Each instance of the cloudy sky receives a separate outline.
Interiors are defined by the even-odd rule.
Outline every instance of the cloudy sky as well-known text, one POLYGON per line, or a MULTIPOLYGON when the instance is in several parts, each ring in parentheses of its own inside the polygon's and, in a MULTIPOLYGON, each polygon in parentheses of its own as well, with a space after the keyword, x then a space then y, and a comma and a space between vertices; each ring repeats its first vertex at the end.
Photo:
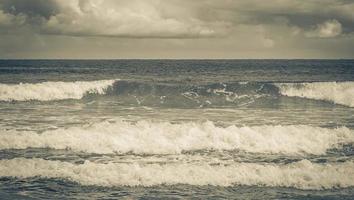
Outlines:
POLYGON ((354 0, 0 0, 0 58, 354 58, 354 0))

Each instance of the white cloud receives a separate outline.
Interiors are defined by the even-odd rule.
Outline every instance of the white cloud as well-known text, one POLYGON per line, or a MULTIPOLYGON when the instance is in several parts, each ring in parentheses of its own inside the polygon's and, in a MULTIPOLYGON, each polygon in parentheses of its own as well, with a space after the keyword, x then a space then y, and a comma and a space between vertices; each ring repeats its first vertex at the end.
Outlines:
POLYGON ((330 38, 336 37, 342 34, 342 27, 341 23, 336 20, 328 20, 321 24, 318 24, 316 29, 308 32, 307 31, 306 36, 311 37, 330 38))
POLYGON ((209 37, 219 34, 218 26, 222 24, 204 22, 192 16, 179 15, 171 16, 164 15, 164 11, 160 5, 160 1, 153 0, 147 1, 131 1, 128 3, 125 1, 95 1, 91 0, 81 1, 70 1, 70 5, 65 1, 57 1, 62 8, 60 13, 50 17, 48 21, 43 25, 42 30, 47 33, 74 35, 99 36, 139 37, 209 37))
POLYGON ((25 16, 21 15, 16 15, 16 16, 11 14, 5 13, 1 10, 0 11, 0 26, 8 27, 10 26, 19 25, 17 26, 24 24, 25 22, 25 16))
POLYGON ((264 38, 262 41, 264 47, 268 48, 272 48, 274 45, 274 41, 273 40, 268 38, 264 38))
POLYGON ((11 17, 10 19, 9 15, 5 14, 1 9, 0 12, 0 25, 7 25, 11 24, 11 17))
POLYGON ((194 57, 255 57, 259 58, 294 57, 317 57, 335 55, 341 57, 352 57, 354 30, 354 2, 347 0, 236 0, 107 0, 0 0, 0 55, 8 55, 12 52, 18 55, 32 55, 53 57, 61 55, 63 57, 77 56, 88 57, 94 56, 127 57, 194 57), (40 45, 40 40, 32 39, 36 37, 41 38, 46 45, 40 45), (316 38, 332 38, 329 40, 316 38))
MULTIPOLYGON (((285 24, 291 27, 299 27, 293 31, 292 36, 300 35, 310 37, 319 37, 326 38, 338 36, 342 33, 342 25, 337 21, 341 21, 346 28, 346 33, 354 30, 350 23, 354 19, 349 11, 354 7, 354 3, 343 2, 339 0, 321 0, 321 7, 318 0, 295 1, 289 0, 269 0, 271 3, 260 0, 240 0, 236 1, 224 0, 217 1, 201 0, 190 1, 186 0, 83 0, 48 0, 42 1, 32 0, 26 3, 19 1, 6 0, 6 6, 0 7, 0 26, 12 24, 16 27, 26 25, 35 32, 42 34, 67 35, 74 36, 98 36, 144 38, 187 38, 210 37, 229 36, 234 35, 233 28, 243 24, 255 26, 260 25, 272 25, 281 26, 285 24), (329 20, 309 31, 309 27, 313 26, 331 17, 338 20, 329 20), (13 18, 20 16, 23 22, 15 24, 13 18)), ((266 46, 271 46, 272 42, 268 41, 266 46)))

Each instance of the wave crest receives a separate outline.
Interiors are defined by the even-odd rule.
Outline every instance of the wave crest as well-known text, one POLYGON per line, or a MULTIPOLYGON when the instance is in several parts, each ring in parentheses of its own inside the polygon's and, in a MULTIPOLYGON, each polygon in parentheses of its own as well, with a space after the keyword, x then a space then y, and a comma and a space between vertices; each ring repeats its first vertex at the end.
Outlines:
POLYGON ((165 184, 170 185, 179 184, 202 185, 228 186, 237 185, 255 185, 275 187, 293 187, 301 189, 315 189, 319 190, 323 189, 342 188, 354 186, 354 162, 348 161, 343 163, 329 164, 318 164, 305 160, 285 165, 246 163, 236 163, 228 165, 188 164, 183 163, 161 164, 141 164, 111 163, 103 164, 86 161, 85 163, 78 165, 66 162, 44 160, 42 159, 32 159, 17 158, 10 160, 0 160, 0 176, 26 178, 34 177, 38 176, 44 178, 61 178, 77 182, 84 185, 115 186, 151 186, 165 184))
POLYGON ((0 84, 0 101, 26 101, 30 100, 47 101, 53 100, 76 99, 81 99, 84 95, 89 94, 105 94, 108 87, 112 86, 116 80, 101 80, 97 81, 87 81, 65 82, 46 82, 38 83, 30 84, 32 83, 8 84, 0 84))
POLYGON ((28 83, 11 85, 12 84, 0 84, 0 101, 24 101, 33 100, 44 101, 70 99, 81 99, 87 94, 94 94, 119 96, 120 100, 127 103, 132 104, 136 103, 145 105, 186 106, 197 106, 201 107, 211 105, 215 106, 222 105, 237 105, 242 106, 254 103, 260 99, 267 98, 278 98, 280 95, 292 97, 299 97, 311 99, 328 101, 350 107, 354 107, 354 82, 325 82, 303 83, 270 83, 248 82, 244 83, 240 82, 228 83, 214 83, 203 85, 175 84, 169 84, 113 80, 101 80, 97 81, 56 82, 47 82, 32 84, 28 83))
POLYGON ((299 97, 312 99, 329 101, 338 104, 345 105, 350 107, 354 107, 354 82, 316 82, 312 83, 284 83, 276 84, 279 88, 282 95, 293 97, 299 97))
POLYGON ((55 149, 68 149, 82 152, 107 154, 132 152, 138 154, 179 154, 185 151, 201 150, 205 149, 222 150, 238 150, 256 153, 264 153, 294 155, 311 154, 318 155, 325 154, 327 150, 340 147, 344 144, 350 144, 354 142, 354 131, 345 127, 333 129, 322 128, 303 125, 281 126, 265 126, 243 127, 230 126, 228 127, 217 127, 212 122, 198 123, 183 123, 179 124, 165 123, 154 123, 146 121, 140 121, 136 123, 132 123, 121 121, 117 121, 113 123, 107 122, 96 123, 89 126, 77 127, 47 131, 42 133, 30 132, 2 131, 0 135, 0 149, 50 148, 55 149))

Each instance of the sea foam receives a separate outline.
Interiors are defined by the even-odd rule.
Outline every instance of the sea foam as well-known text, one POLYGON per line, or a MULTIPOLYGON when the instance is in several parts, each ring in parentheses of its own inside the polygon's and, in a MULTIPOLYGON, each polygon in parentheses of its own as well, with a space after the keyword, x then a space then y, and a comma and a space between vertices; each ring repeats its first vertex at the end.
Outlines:
POLYGON ((98 81, 86 81, 64 82, 48 82, 36 83, 4 84, 0 84, 0 101, 26 101, 30 100, 47 101, 53 100, 76 99, 80 99, 86 94, 105 94, 107 88, 113 85, 116 80, 100 80, 98 81))
POLYGON ((185 151, 204 150, 238 150, 255 153, 281 154, 294 155, 312 154, 317 155, 325 154, 327 150, 341 147, 345 144, 352 144, 354 141, 354 131, 345 127, 331 129, 304 125, 274 126, 267 126, 239 127, 235 126, 219 127, 210 122, 198 123, 182 123, 176 124, 165 122, 158 122, 140 121, 136 123, 122 121, 108 122, 106 121, 89 125, 52 130, 41 133, 26 131, 0 130, 0 149, 52 148, 53 149, 68 149, 73 151, 104 154, 120 153, 125 153, 130 152, 138 154, 179 154, 185 151))
POLYGON ((54 161, 39 159, 32 159, 17 158, 9 160, 0 160, 0 177, 6 177, 29 178, 33 177, 52 178, 60 178, 76 182, 85 185, 114 186, 151 186, 164 184, 169 185, 179 184, 200 185, 228 186, 237 185, 252 185, 276 187, 292 187, 302 189, 315 189, 319 190, 323 189, 342 188, 354 186, 354 164, 351 160, 343 163, 320 164, 312 163, 306 160, 284 165, 251 163, 236 163, 229 165, 212 165, 204 164, 170 163, 166 164, 108 163, 105 164, 86 161, 82 164, 77 165, 66 162, 54 161))
POLYGON ((279 88, 282 95, 293 97, 299 97, 312 99, 329 101, 338 104, 345 105, 350 107, 354 107, 354 82, 315 82, 311 83, 280 83, 275 85, 279 88))

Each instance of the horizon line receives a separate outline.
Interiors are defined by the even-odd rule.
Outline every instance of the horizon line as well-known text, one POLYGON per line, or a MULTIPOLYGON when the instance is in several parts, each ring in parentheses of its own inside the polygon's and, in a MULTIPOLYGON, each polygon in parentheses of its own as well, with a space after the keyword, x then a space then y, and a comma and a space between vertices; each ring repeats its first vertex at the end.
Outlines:
POLYGON ((354 58, 0 58, 1 61, 8 60, 354 60, 354 58))

